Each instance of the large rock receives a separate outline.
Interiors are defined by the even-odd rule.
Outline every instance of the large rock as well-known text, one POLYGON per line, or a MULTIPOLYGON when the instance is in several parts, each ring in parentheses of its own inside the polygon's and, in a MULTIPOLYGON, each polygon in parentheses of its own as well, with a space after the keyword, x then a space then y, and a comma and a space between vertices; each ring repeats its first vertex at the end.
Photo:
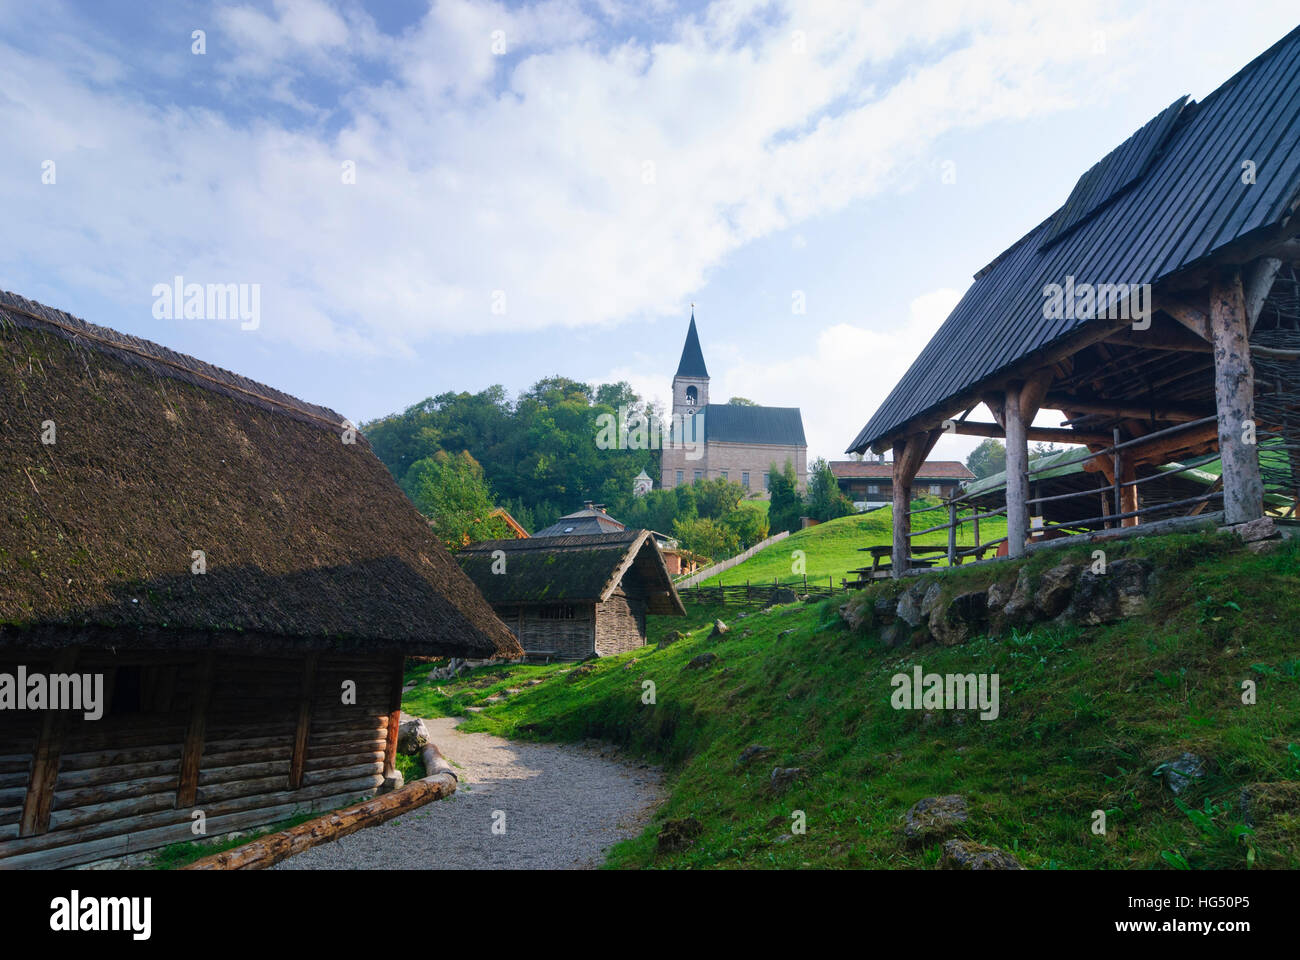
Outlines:
POLYGON ((894 622, 897 617, 897 600, 890 596, 879 596, 874 600, 873 611, 876 622, 884 624, 894 622))
POLYGON ((1078 565, 1066 563, 1055 566, 1043 573, 1039 580, 1034 600, 1037 611, 1044 619, 1050 619, 1059 615, 1068 607, 1081 569, 1078 565))
POLYGON ((1078 576, 1072 599, 1062 618, 1081 625, 1096 625, 1110 622, 1139 613, 1144 609, 1149 595, 1152 564, 1146 559, 1125 558, 1109 563, 1104 574, 1093 573, 1091 569, 1086 569, 1078 576))
POLYGON ((929 619, 929 629, 933 636, 946 646, 960 644, 983 630, 988 621, 987 593, 983 591, 975 591, 955 596, 947 605, 935 607, 929 619))
POLYGON ((694 816, 685 818, 667 821, 661 826, 657 840, 657 848, 659 852, 677 852, 688 848, 703 832, 703 825, 694 816))
POLYGON ((1016 581, 1012 580, 1005 580, 992 584, 987 591, 987 606, 990 614, 1000 614, 1013 595, 1016 581))
POLYGON ((411 718, 399 724, 399 732, 397 744, 397 750, 403 754, 414 754, 419 752, 422 747, 431 742, 431 734, 423 719, 419 718, 411 718))
POLYGON ((962 795, 947 795, 938 797, 931 797, 920 800, 905 814, 903 832, 906 839, 913 844, 923 845, 940 840, 961 828, 968 819, 966 800, 962 795))
POLYGON ((873 621, 873 605, 869 597, 858 592, 845 603, 840 606, 839 613, 841 618, 849 629, 856 632, 864 627, 870 627, 873 621))
POLYGON ((716 662, 718 658, 716 654, 710 652, 698 655, 690 660, 686 666, 686 669, 701 669, 706 668, 716 662))
POLYGON ((677 630, 673 630, 665 634, 658 642, 658 647, 666 647, 673 643, 685 638, 690 635, 677 630))
POLYGON ((1185 752, 1176 759, 1160 764, 1153 773, 1161 778, 1168 789, 1175 795, 1179 795, 1198 780, 1202 780, 1207 776, 1209 763, 1206 759, 1189 752, 1185 752))
POLYGON ((1109 575, 1115 578, 1119 614, 1121 618, 1133 616, 1144 611, 1150 594, 1152 577, 1154 566, 1149 560, 1134 558, 1127 558, 1115 561, 1109 565, 1109 575))
POLYGON ((939 869, 954 870, 1020 870, 1024 868, 1015 857, 1000 848, 978 844, 967 840, 953 839, 946 842, 938 865, 939 869))
POLYGON ((1027 568, 1021 567, 1010 597, 1002 608, 1002 622, 1009 626, 1020 626, 1031 622, 1037 610, 1029 572, 1027 568))
POLYGON ((775 793, 783 792, 804 777, 804 768, 795 767, 785 768, 775 767, 772 772, 770 779, 770 788, 775 793))
POLYGON ((888 648, 894 649, 904 646, 911 638, 912 629, 904 620, 896 619, 881 629, 880 638, 883 645, 888 648))
POLYGON ((910 627, 915 628, 920 626, 925 618, 920 610, 926 589, 925 585, 918 584, 905 589, 898 597, 895 608, 896 616, 910 627))
POLYGON ((781 604, 785 604, 797 602, 798 598, 794 590, 789 588, 782 587, 773 591, 764 607, 769 607, 781 604))
POLYGON ((730 629, 724 622, 719 619, 714 621, 713 629, 708 636, 711 638, 724 636, 730 629))
POLYGON ((919 608, 922 620, 928 622, 942 605, 943 592, 939 582, 933 582, 926 590, 922 598, 919 608))

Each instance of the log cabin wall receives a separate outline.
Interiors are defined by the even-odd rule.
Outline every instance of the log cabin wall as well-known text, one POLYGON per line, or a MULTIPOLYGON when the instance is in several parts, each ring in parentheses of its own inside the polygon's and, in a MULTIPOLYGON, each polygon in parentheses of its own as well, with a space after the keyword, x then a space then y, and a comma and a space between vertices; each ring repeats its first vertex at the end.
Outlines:
POLYGON ((645 645, 646 602, 643 597, 627 594, 621 586, 604 602, 596 605, 596 653, 602 657, 626 652, 645 645))
MULTIPOLYGON (((106 652, 82 650, 64 671, 104 674, 105 716, 91 722, 80 714, 0 710, 0 869, 64 867, 194 839, 192 814, 200 809, 206 817, 206 837, 267 825, 301 813, 327 810, 374 794, 382 781, 393 685, 400 677, 392 654, 267 656, 233 653, 106 652), (344 681, 355 683, 355 703, 343 703, 344 681)), ((49 651, 27 656, 4 650, 0 655, 0 672, 58 672, 49 651)))
POLYGON ((595 652, 595 622, 594 605, 590 603, 577 603, 567 604, 561 603, 522 607, 519 616, 519 641, 529 655, 544 655, 559 659, 585 659, 595 652))

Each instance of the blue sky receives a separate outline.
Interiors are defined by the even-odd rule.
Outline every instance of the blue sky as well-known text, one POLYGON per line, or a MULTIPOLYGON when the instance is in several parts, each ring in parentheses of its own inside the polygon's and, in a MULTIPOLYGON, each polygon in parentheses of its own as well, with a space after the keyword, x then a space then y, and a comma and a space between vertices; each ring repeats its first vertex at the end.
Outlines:
MULTIPOLYGON (((982 266, 1058 207, 1082 172, 1180 94, 1201 98, 1296 25, 1294 2, 1129 4, 1113 2, 637 3, 616 1, 507 4, 454 0, 31 3, 0 1, 0 210, 0 287, 199 357, 363 421, 442 392, 502 384, 513 394, 553 372, 591 381, 627 379, 646 395, 666 400, 693 301, 716 401, 739 394, 770 405, 802 407, 812 455, 839 456, 982 266), (153 287, 180 274, 187 282, 260 285, 260 321, 155 318, 153 287)), ((975 441, 945 437, 935 456, 963 456, 975 441)))

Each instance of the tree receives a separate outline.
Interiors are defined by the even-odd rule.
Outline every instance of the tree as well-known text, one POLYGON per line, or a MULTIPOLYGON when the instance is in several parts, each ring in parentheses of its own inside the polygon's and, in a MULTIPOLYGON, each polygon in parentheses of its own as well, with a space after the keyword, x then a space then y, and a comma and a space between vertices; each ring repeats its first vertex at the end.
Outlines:
POLYGON ((1006 453, 1004 445, 996 439, 989 438, 983 441, 975 448, 967 458, 966 465, 979 480, 1006 470, 1006 453))
POLYGON ((822 522, 855 513, 852 503, 843 493, 827 461, 823 458, 817 458, 811 466, 807 506, 807 515, 822 522))
POLYGON ((769 492, 770 496, 769 521, 771 532, 776 533, 787 530, 792 532, 800 528, 800 519, 804 512, 804 504, 797 488, 797 477, 792 463, 787 458, 784 468, 779 472, 774 461, 769 468, 769 492))
POLYGON ((1062 448, 1058 448, 1054 443, 1048 442, 1036 442, 1031 449, 1030 454, 1031 458, 1039 458, 1062 452, 1062 448))
POLYGON ((722 519, 722 523, 736 535, 740 548, 745 549, 755 545, 768 537, 770 530, 768 517, 760 510, 739 506, 722 519))
POLYGON ((700 517, 695 519, 673 521, 673 535, 681 546, 693 553, 716 560, 726 559, 739 551, 739 541, 734 531, 712 519, 700 517))
POLYGON ((736 396, 738 397, 731 397, 728 401, 728 405, 743 406, 759 406, 753 401, 746 398, 736 396))
POLYGON ((745 490, 740 484, 721 477, 696 479, 693 484, 695 500, 699 516, 719 520, 733 511, 745 495, 745 490))
POLYGON ((422 513, 431 519, 435 533, 449 549, 456 550, 471 542, 508 537, 511 533, 505 521, 491 515, 495 508, 480 465, 466 450, 454 456, 442 450, 432 456, 416 462, 408 473, 405 488, 408 495, 422 513))

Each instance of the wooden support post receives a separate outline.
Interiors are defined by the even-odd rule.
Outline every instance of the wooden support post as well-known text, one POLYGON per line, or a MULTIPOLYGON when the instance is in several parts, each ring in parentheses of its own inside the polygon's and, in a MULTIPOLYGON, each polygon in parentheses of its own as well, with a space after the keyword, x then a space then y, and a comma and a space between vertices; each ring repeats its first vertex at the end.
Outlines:
POLYGON ((910 566, 910 547, 911 519, 909 515, 912 484, 918 472, 944 430, 940 429, 914 434, 895 444, 892 472, 893 500, 891 575, 896 578, 901 577, 910 566))
POLYGON ((1028 444, 1018 387, 1009 387, 1005 394, 1004 413, 1006 428, 1006 484, 1008 556, 1016 558, 1024 555, 1029 526, 1027 505, 1028 495, 1028 444))
MULTIPOLYGON (((48 830, 64 735, 71 717, 69 711, 51 711, 45 713, 33 756, 33 760, 19 826, 19 837, 43 834, 48 830)), ((53 657, 50 674, 67 673, 71 671, 76 661, 76 648, 62 650, 53 657)), ((103 706, 107 713, 108 704, 103 706)))
MULTIPOLYGON (((978 513, 980 507, 976 506, 972 508, 975 515, 972 520, 974 544, 977 549, 981 546, 978 513)), ((983 551, 981 550, 976 555, 977 560, 983 559, 983 551)))
MULTIPOLYGON (((1122 513, 1136 513, 1139 508, 1139 490, 1137 485, 1131 482, 1137 480, 1136 467, 1131 458, 1121 458, 1121 468, 1118 481, 1120 484, 1122 513)), ((1126 517, 1122 522, 1123 526, 1136 526, 1140 524, 1142 518, 1138 516, 1126 517)))
POLYGON ((310 734, 311 721, 319 659, 319 654, 313 651, 307 654, 304 666, 300 690, 299 709, 295 739, 289 774, 289 789, 297 789, 301 787, 305 768, 306 757, 310 734))
POLYGON ((211 698, 215 672, 216 652, 208 651, 201 660, 179 770, 176 809, 185 809, 195 804, 205 738, 206 720, 211 698))
POLYGON ((403 680, 404 655, 395 654, 393 667, 394 677, 390 691, 390 712, 388 720, 387 735, 384 757, 384 778, 392 777, 396 772, 395 760, 399 733, 401 706, 401 692, 403 680))
POLYGON ((948 540, 948 565, 951 567, 957 565, 957 512, 956 503, 950 500, 948 506, 949 519, 948 540))
POLYGON ((1232 525, 1248 522, 1263 516, 1263 486, 1258 459, 1258 448, 1254 442, 1246 442, 1245 432, 1254 421, 1254 383, 1248 338, 1248 322, 1239 268, 1233 268, 1216 274, 1211 286, 1211 308, 1210 325, 1214 350, 1215 386, 1218 417, 1218 434, 1223 476, 1225 524, 1232 525))

